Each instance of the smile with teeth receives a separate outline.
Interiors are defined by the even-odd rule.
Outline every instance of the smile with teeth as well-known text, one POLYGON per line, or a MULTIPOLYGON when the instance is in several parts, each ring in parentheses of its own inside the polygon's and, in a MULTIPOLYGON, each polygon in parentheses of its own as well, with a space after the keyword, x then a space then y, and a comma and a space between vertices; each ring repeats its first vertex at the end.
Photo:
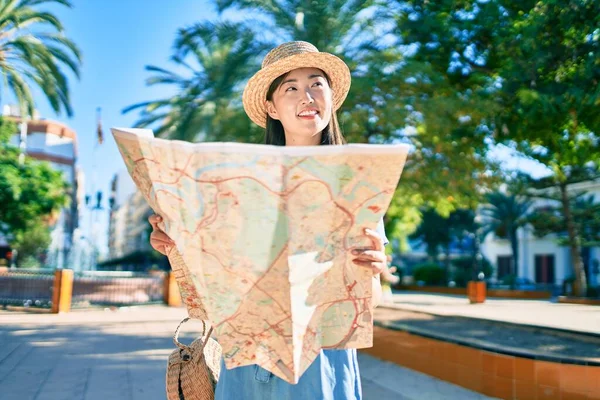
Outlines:
POLYGON ((301 117, 309 117, 314 116, 318 114, 318 111, 316 110, 307 110, 300 112, 298 115, 301 117))

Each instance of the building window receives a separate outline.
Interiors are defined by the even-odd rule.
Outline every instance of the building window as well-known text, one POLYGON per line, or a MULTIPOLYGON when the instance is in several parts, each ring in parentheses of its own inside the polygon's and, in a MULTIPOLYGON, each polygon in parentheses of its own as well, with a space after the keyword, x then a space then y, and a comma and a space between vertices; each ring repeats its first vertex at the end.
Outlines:
POLYGON ((501 280, 506 276, 511 274, 512 268, 513 259, 512 256, 504 255, 500 256, 497 256, 497 280, 501 280))
POLYGON ((539 254, 535 256, 535 273, 536 283, 540 283, 555 284, 555 258, 553 254, 539 254))

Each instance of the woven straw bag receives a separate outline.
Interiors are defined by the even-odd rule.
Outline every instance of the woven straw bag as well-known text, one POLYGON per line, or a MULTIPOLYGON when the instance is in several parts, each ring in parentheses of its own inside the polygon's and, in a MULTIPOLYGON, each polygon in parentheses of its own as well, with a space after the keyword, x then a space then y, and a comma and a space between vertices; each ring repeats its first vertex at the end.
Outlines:
POLYGON ((206 334, 206 322, 202 320, 203 326, 202 336, 195 340, 188 346, 178 342, 179 328, 190 318, 185 318, 177 327, 173 340, 178 349, 174 350, 169 357, 166 378, 167 400, 205 400, 214 399, 215 387, 219 377, 221 357, 221 346, 211 337, 212 326, 206 334))

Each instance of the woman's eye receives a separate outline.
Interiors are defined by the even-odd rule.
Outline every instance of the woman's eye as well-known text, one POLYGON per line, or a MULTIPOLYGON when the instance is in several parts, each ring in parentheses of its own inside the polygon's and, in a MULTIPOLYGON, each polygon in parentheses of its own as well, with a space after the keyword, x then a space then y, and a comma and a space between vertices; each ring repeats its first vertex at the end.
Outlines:
POLYGON ((315 85, 319 86, 323 86, 323 83, 321 82, 316 82, 312 85, 314 86, 315 85))
POLYGON ((296 88, 294 87, 289 87, 286 89, 286 93, 287 91, 296 90, 296 88))

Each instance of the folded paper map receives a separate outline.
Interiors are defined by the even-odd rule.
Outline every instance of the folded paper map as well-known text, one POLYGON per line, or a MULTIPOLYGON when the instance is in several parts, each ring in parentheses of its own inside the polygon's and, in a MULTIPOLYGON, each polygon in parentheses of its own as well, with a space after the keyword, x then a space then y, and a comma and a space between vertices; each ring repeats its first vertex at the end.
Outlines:
POLYGON ((373 313, 371 303, 372 271, 352 263, 352 249, 372 247, 372 242, 364 233, 365 228, 375 229, 388 207, 395 190, 408 153, 407 145, 359 145, 288 147, 229 143, 191 143, 154 138, 150 130, 118 129, 112 131, 129 173, 155 213, 164 218, 159 225, 177 245, 168 256, 173 269, 185 283, 179 286, 191 317, 210 320, 222 349, 227 369, 256 363, 289 383, 296 383, 322 349, 362 348, 372 346, 373 313))

